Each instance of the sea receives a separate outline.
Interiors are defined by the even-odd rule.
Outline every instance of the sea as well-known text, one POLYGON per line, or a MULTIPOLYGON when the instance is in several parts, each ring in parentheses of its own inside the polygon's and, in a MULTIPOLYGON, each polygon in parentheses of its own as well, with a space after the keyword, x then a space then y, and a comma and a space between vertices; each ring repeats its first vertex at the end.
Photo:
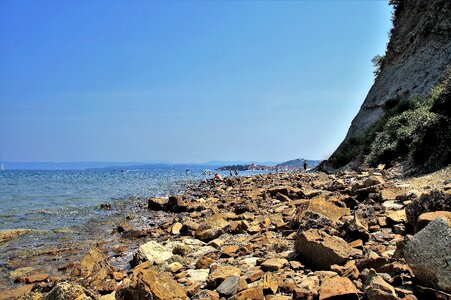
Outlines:
MULTIPOLYGON (((77 170, 8 170, 0 171, 0 229, 15 229, 22 228, 38 230, 51 230, 78 225, 92 219, 97 220, 108 216, 111 212, 101 209, 100 205, 104 203, 113 203, 133 198, 160 196, 164 197, 173 194, 180 193, 188 184, 192 184, 204 179, 212 178, 214 173, 218 172, 227 177, 229 172, 219 172, 206 165, 168 165, 160 164, 137 168, 108 168, 77 170)), ((241 176, 251 175, 266 172, 264 171, 246 171, 239 174, 241 176)))

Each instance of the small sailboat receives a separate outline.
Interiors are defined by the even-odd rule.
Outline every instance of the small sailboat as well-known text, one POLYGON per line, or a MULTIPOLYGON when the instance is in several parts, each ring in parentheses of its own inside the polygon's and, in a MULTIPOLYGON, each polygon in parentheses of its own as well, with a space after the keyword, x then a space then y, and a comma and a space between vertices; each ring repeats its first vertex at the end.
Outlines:
POLYGON ((5 170, 4 165, 2 162, 0 170, 3 171, 5 170))

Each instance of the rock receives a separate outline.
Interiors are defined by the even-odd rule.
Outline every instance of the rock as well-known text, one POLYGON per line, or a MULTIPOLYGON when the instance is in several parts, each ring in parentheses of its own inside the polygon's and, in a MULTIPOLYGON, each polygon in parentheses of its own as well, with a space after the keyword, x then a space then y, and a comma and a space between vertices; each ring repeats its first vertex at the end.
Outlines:
POLYGON ((364 180, 363 183, 363 188, 367 188, 372 186, 381 184, 385 183, 385 180, 381 177, 383 176, 370 176, 364 180))
POLYGON ((169 259, 173 256, 172 250, 154 241, 150 241, 140 246, 134 256, 133 260, 135 265, 139 264, 146 261, 150 261, 156 264, 161 264, 169 259))
POLYGON ((189 279, 190 282, 203 282, 207 281, 208 277, 209 277, 210 269, 191 269, 186 271, 186 275, 187 279, 189 279))
POLYGON ((219 288, 216 289, 219 294, 223 296, 231 296, 237 293, 239 285, 239 277, 237 276, 231 276, 227 278, 217 287, 219 288))
POLYGON ((165 209, 169 211, 178 213, 183 212, 187 210, 190 203, 189 199, 185 201, 181 196, 170 196, 165 206, 165 209))
POLYGON ((166 198, 160 198, 154 197, 148 199, 148 209, 151 210, 156 210, 156 211, 160 210, 164 210, 167 203, 168 203, 168 199, 166 198))
POLYGON ((450 220, 451 220, 451 212, 449 211, 436 211, 434 212, 430 212, 421 214, 418 218, 417 222, 416 231, 419 231, 425 227, 433 220, 439 217, 444 217, 450 220))
POLYGON ((181 223, 177 222, 172 226, 171 231, 171 233, 174 235, 179 235, 183 226, 181 223))
POLYGON ((323 281, 320 287, 319 294, 320 294, 319 298, 320 300, 331 299, 353 299, 357 300, 359 299, 358 295, 358 291, 350 279, 343 277, 336 276, 334 277, 326 277, 323 281))
POLYGON ((224 247, 224 249, 222 251, 222 256, 227 257, 231 257, 235 256, 240 248, 239 246, 235 245, 231 245, 224 247))
POLYGON ((10 240, 22 235, 31 233, 33 231, 30 229, 11 229, 9 230, 0 230, 0 243, 5 241, 10 240))
POLYGON ((175 262, 171 263, 168 267, 168 268, 172 273, 176 273, 177 272, 183 268, 183 265, 181 263, 177 262, 175 262))
POLYGON ((245 278, 248 283, 254 282, 262 277, 264 273, 261 269, 260 267, 254 267, 252 268, 251 268, 245 273, 243 277, 245 278))
POLYGON ((430 192, 422 195, 418 198, 413 199, 413 201, 406 208, 406 213, 408 221, 410 224, 416 227, 418 218, 422 214, 427 212, 440 211, 451 211, 451 193, 447 192, 443 192, 438 190, 433 190, 430 192))
MULTIPOLYGON (((26 284, 28 285, 23 285, 12 289, 6 290, 2 290, 0 295, 0 299, 2 300, 19 299, 19 298, 29 294, 31 291, 34 285, 32 284, 26 284)), ((51 300, 56 300, 56 298, 52 298, 51 300)))
POLYGON ((449 292, 451 291, 451 267, 450 263, 451 259, 451 220, 442 217, 438 217, 431 222, 426 227, 414 235, 412 239, 408 241, 404 248, 404 258, 412 270, 416 277, 426 285, 432 287, 437 288, 449 292))
POLYGON ((387 214, 387 219, 392 222, 395 223, 406 223, 407 221, 406 213, 404 209, 400 210, 394 211, 389 211, 387 214))
POLYGON ((270 258, 272 259, 265 260, 261 265, 262 270, 267 271, 277 271, 282 268, 289 263, 288 262, 286 259, 280 258, 270 258))
POLYGON ((26 282, 28 283, 32 283, 44 281, 49 277, 49 275, 44 273, 37 273, 30 275, 26 277, 26 282))
POLYGON ((364 286, 364 291, 367 296, 369 300, 397 300, 398 298, 395 291, 393 287, 389 284, 379 275, 372 268, 368 274, 364 286))
POLYGON ((106 278, 109 271, 105 261, 105 257, 102 252, 98 249, 94 247, 89 250, 87 254, 84 255, 81 261, 80 266, 80 275, 84 278, 92 276, 101 272, 103 273, 100 279, 106 278))
POLYGON ((389 200, 382 203, 382 207, 386 209, 387 210, 399 210, 404 208, 404 204, 401 202, 393 200, 389 200))
POLYGON ((324 200, 320 198, 315 198, 317 199, 307 200, 297 208, 296 212, 292 219, 294 223, 300 223, 305 214, 306 211, 311 211, 322 215, 328 218, 333 222, 337 222, 341 217, 350 213, 350 208, 345 208, 339 207, 332 203, 324 200))
POLYGON ((267 273, 265 273, 262 280, 261 287, 263 288, 264 294, 276 294, 279 287, 279 281, 274 274, 273 274, 269 272, 267 273))
POLYGON ((218 215, 214 215, 206 221, 202 223, 199 227, 195 232, 195 235, 197 239, 204 241, 209 241, 217 238, 224 233, 227 228, 229 224, 225 219, 218 215))
POLYGON ((351 252, 351 247, 342 239, 328 234, 319 230, 311 229, 298 234, 295 243, 295 250, 310 262, 322 268, 329 269, 332 264, 340 264, 347 260, 351 252))
POLYGON ((149 262, 142 263, 144 264, 139 265, 132 270, 133 274, 130 280, 130 283, 122 286, 116 291, 116 300, 138 300, 145 299, 162 300, 169 299, 186 300, 186 294, 184 290, 169 274, 157 272, 156 270, 151 267, 149 262))
POLYGON ((216 287, 220 284, 227 278, 232 276, 236 276, 239 277, 241 273, 240 269, 229 265, 224 265, 222 266, 217 266, 216 268, 212 269, 207 281, 207 283, 210 287, 214 288, 216 287))
POLYGON ((85 300, 93 300, 97 298, 93 293, 81 286, 73 283, 62 282, 56 284, 50 292, 45 296, 44 300, 72 300, 76 299, 85 300))
POLYGON ((237 294, 229 298, 228 300, 246 300, 250 299, 255 300, 263 300, 265 299, 263 291, 264 290, 260 287, 254 287, 256 288, 252 288, 244 290, 237 294))

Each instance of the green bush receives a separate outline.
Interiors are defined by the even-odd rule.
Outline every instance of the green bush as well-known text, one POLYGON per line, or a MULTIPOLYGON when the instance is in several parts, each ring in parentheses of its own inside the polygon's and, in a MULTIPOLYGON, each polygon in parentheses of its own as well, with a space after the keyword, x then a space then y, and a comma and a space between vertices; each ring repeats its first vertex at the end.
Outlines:
POLYGON ((413 167, 419 167, 425 171, 430 171, 435 170, 451 162, 451 83, 451 71, 448 74, 443 82, 435 87, 426 101, 420 101, 417 99, 410 100, 408 105, 401 103, 395 105, 387 110, 387 113, 371 128, 374 134, 374 140, 369 147, 369 152, 365 160, 369 165, 374 166, 380 163, 388 163, 397 158, 407 159, 413 167))

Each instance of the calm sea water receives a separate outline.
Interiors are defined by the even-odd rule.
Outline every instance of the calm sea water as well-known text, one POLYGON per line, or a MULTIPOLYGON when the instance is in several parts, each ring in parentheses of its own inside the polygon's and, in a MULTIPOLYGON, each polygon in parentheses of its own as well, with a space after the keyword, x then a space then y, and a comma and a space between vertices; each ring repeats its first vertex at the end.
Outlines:
MULTIPOLYGON (((100 209, 100 203, 122 200, 132 197, 165 196, 176 193, 183 189, 186 185, 212 176, 203 175, 201 171, 212 167, 200 166, 189 166, 190 173, 185 173, 187 166, 160 165, 143 169, 127 169, 117 170, 109 169, 87 170, 60 170, 56 171, 44 170, 39 171, 33 170, 6 170, 0 172, 0 229, 28 228, 46 230, 74 226, 93 219, 98 219, 110 213, 100 209)), ((243 172, 239 175, 249 175, 253 172, 243 172)))

